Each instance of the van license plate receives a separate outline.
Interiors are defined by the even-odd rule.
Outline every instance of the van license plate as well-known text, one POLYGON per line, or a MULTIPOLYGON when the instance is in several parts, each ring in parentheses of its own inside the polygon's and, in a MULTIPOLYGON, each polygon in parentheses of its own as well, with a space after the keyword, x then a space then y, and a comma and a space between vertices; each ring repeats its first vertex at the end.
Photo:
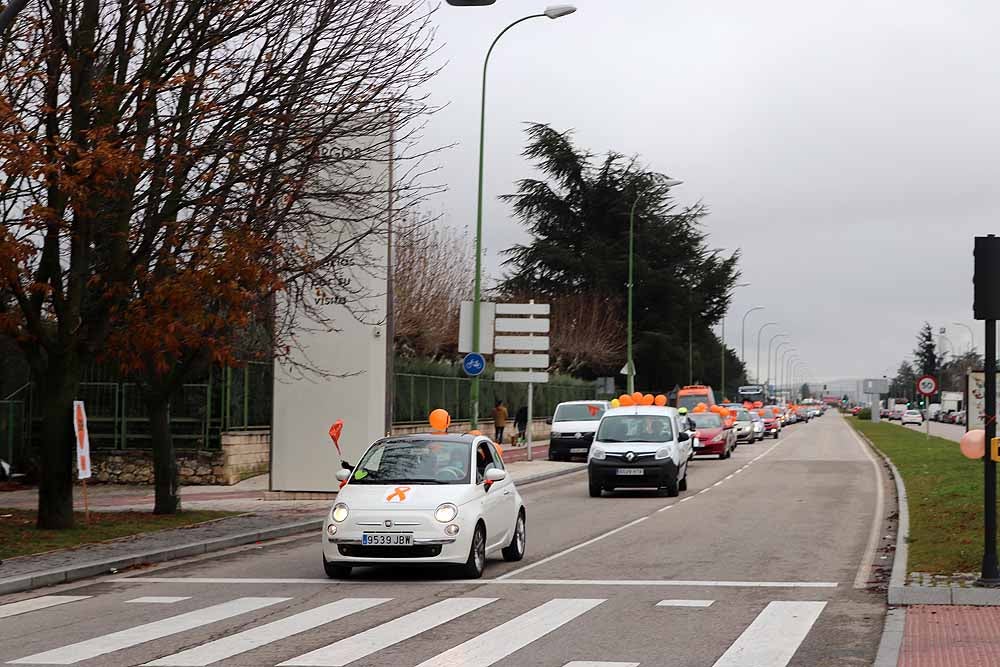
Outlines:
POLYGON ((371 533, 365 532, 362 536, 362 545, 369 546, 413 546, 413 533, 371 533))
POLYGON ((644 474, 644 470, 641 468, 616 468, 616 474, 620 476, 641 476, 644 474))
POLYGON ((572 448, 569 450, 571 454, 585 454, 589 452, 589 448, 572 448))

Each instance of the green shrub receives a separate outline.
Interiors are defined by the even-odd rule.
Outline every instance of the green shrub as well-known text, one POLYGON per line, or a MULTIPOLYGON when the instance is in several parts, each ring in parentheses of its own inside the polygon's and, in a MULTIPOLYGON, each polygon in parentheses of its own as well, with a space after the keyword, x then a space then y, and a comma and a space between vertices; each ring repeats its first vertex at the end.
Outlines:
POLYGON ((872 414, 870 408, 864 408, 855 416, 859 419, 864 420, 871 420, 872 414))

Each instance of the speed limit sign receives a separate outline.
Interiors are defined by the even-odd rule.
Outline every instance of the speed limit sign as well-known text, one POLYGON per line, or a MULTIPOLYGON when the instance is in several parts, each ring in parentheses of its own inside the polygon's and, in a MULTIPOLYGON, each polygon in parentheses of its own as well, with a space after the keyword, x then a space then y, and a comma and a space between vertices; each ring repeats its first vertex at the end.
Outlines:
POLYGON ((917 389, 920 394, 924 396, 931 396, 937 393, 938 389, 938 382, 933 376, 925 375, 920 378, 917 382, 917 389))

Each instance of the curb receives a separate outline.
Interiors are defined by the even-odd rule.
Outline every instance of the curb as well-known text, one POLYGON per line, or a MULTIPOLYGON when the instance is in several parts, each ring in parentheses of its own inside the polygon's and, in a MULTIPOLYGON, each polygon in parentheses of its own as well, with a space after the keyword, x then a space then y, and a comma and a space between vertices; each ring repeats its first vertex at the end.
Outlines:
POLYGON ((41 587, 71 582, 108 573, 113 569, 122 569, 137 565, 164 562, 224 550, 229 548, 287 536, 323 528, 324 517, 278 526, 263 530, 239 534, 178 546, 85 563, 65 568, 38 572, 22 576, 0 579, 0 595, 25 591, 41 587))
POLYGON ((887 601, 890 606, 923 605, 958 605, 981 606, 1000 606, 1000 589, 984 588, 964 588, 906 585, 908 556, 909 524, 908 502, 902 476, 889 458, 875 446, 867 436, 855 429, 856 433, 887 463, 891 470, 895 481, 899 516, 895 557, 888 590, 887 601))
POLYGON ((524 478, 520 480, 513 480, 516 485, 526 485, 548 480, 558 477, 581 472, 587 469, 586 464, 581 463, 572 468, 542 473, 524 478))
POLYGON ((905 628, 906 608, 894 608, 887 611, 883 631, 875 661, 872 667, 897 667, 899 660, 905 628))

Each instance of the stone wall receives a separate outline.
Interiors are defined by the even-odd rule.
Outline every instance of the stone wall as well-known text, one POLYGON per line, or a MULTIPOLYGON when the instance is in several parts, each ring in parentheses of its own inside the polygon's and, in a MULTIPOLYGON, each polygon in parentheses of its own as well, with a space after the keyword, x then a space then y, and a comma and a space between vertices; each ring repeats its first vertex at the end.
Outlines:
MULTIPOLYGON (((178 450, 177 455, 180 484, 185 486, 206 485, 231 485, 249 477, 268 472, 269 462, 270 432, 266 431, 256 432, 235 432, 222 434, 222 451, 178 450)), ((151 451, 147 450, 131 450, 92 451, 93 481, 112 484, 153 484, 153 464, 151 451)))

